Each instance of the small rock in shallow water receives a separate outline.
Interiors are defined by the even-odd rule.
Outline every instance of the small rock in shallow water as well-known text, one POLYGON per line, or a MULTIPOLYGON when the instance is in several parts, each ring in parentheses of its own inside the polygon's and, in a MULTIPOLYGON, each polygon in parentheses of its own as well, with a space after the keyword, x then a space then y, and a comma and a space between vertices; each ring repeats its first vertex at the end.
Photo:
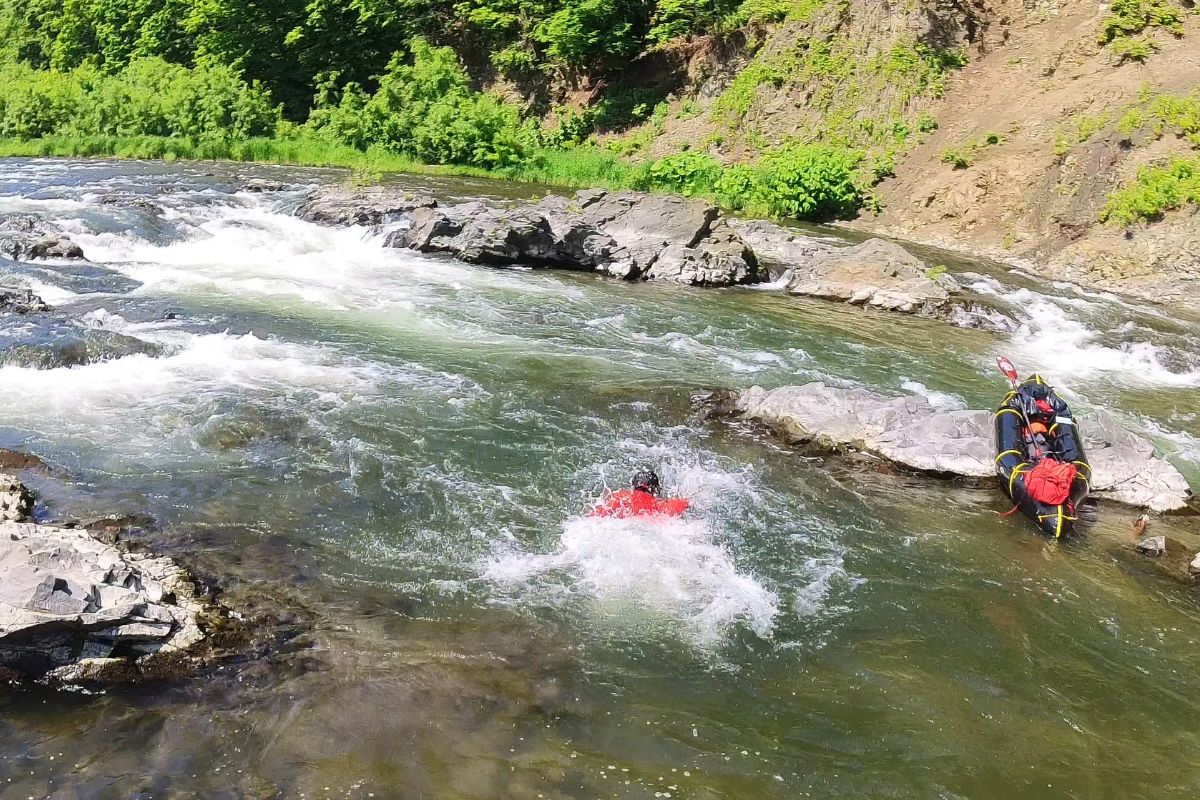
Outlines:
POLYGON ((1190 563, 1189 566, 1189 573, 1194 576, 1196 575, 1200 575, 1200 553, 1197 553, 1190 563))
POLYGON ((1154 557, 1161 556, 1166 552, 1167 544, 1165 537, 1162 536, 1146 537, 1136 544, 1136 549, 1143 554, 1154 557))

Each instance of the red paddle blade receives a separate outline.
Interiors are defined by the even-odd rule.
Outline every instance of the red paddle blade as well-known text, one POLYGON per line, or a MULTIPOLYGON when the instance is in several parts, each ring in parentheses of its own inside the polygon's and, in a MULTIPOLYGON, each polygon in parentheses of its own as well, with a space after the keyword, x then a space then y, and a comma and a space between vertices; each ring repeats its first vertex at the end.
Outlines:
POLYGON ((1014 387, 1019 381, 1016 369, 1010 360, 1004 356, 999 356, 996 360, 997 366, 1014 387))

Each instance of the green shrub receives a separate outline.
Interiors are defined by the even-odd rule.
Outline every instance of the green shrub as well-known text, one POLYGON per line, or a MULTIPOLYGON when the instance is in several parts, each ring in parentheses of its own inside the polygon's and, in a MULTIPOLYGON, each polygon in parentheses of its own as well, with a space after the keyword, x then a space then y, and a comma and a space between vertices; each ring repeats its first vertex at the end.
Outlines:
POLYGON ((534 136, 522 125, 518 109, 492 96, 471 90, 468 76, 450 47, 434 47, 419 36, 411 42, 412 64, 398 57, 392 62, 376 93, 369 98, 358 86, 347 86, 337 106, 315 109, 309 124, 312 131, 331 140, 363 149, 374 144, 431 164, 461 164, 496 170, 510 169, 522 162, 534 136))
POLYGON ((1135 180, 1112 193, 1100 213, 1100 220, 1114 224, 1126 225, 1157 220, 1167 211, 1181 208, 1185 204, 1200 204, 1200 157, 1184 158, 1180 157, 1166 164, 1144 167, 1139 171, 1135 180))
POLYGON ((1108 15, 1102 20, 1099 42, 1105 44, 1141 33, 1149 28, 1163 28, 1176 35, 1183 36, 1182 11, 1170 0, 1112 0, 1108 15))
POLYGON ((281 120, 279 108, 272 104, 270 95, 258 85, 247 84, 229 67, 218 66, 190 69, 152 58, 135 60, 116 74, 107 74, 89 66, 70 71, 38 71, 22 65, 0 66, 0 78, 5 88, 0 97, 0 136, 30 139, 55 135, 72 136, 144 136, 204 138, 243 138, 273 135, 281 120))
POLYGON ((707 154, 695 152, 685 152, 649 162, 639 170, 635 185, 638 189, 673 193, 689 196, 702 194, 711 195, 721 175, 722 169, 721 164, 707 154))
POLYGON ((714 197, 718 203, 725 207, 737 210, 741 210, 758 204, 761 193, 757 172, 751 167, 744 165, 733 165, 724 170, 714 186, 714 197))
POLYGON ((944 163, 952 165, 956 169, 964 169, 970 167, 973 162, 973 149, 969 145, 959 148, 947 148, 943 150, 940 156, 940 160, 944 163))
POLYGON ((857 170, 862 160, 862 152, 816 145, 786 147, 764 156, 758 166, 759 200, 764 203, 768 212, 774 216, 807 219, 825 219, 848 216, 862 207, 863 196, 857 184, 857 170))

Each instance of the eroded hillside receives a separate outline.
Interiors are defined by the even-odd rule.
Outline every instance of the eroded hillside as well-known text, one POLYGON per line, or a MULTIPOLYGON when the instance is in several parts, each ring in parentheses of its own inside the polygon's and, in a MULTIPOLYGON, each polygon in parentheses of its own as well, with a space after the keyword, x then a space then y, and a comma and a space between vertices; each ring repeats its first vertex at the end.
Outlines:
POLYGON ((877 203, 853 224, 900 237, 1027 263, 1051 274, 1167 300, 1188 300, 1188 281, 1200 275, 1200 237, 1193 212, 1200 195, 1196 150, 1200 143, 1200 14, 1174 0, 1119 0, 1110 7, 1078 0, 911 0, 899 3, 813 1, 793 3, 782 22, 749 27, 738 40, 695 39, 669 54, 681 83, 668 112, 619 137, 634 152, 659 157, 686 150, 706 152, 726 163, 752 161, 760 153, 788 142, 826 142, 864 149, 877 203))

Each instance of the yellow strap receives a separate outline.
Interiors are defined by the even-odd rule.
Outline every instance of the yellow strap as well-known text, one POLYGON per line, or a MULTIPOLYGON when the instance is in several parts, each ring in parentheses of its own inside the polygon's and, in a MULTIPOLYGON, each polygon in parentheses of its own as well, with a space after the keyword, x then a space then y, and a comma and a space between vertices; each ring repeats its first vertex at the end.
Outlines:
POLYGON ((1007 455, 1011 454, 1019 456, 1023 454, 1017 450, 1006 450, 997 455, 995 460, 997 464, 1003 458, 1007 455))
POLYGON ((996 413, 997 417, 1003 413, 1011 413, 1021 416, 1020 412, 1010 408, 1000 408, 996 413))
POLYGON ((1073 461, 1072 463, 1078 467, 1082 467, 1087 469, 1090 476, 1092 469, 1088 463, 1083 461, 1073 461))
POLYGON ((1028 467, 1028 464, 1023 463, 1018 465, 1014 469, 1010 476, 1009 491, 1010 498, 1012 498, 1016 478, 1022 471, 1024 467, 1028 467))
POLYGON ((1055 430, 1059 425, 1058 423, 1054 423, 1048 430, 1048 435, 1053 435, 1055 430))
POLYGON ((1061 538, 1062 534, 1063 518, 1063 511, 1061 503, 1057 509, 1057 513, 1056 538, 1061 538))

